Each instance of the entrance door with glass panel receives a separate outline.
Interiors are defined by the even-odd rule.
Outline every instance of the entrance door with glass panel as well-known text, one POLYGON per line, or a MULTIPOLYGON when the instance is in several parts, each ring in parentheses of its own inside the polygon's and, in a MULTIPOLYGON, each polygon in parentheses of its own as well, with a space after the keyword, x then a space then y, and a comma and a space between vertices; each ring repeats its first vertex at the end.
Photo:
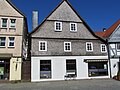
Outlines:
POLYGON ((74 59, 67 59, 66 62, 66 73, 67 77, 76 77, 77 74, 76 69, 76 60, 74 59))

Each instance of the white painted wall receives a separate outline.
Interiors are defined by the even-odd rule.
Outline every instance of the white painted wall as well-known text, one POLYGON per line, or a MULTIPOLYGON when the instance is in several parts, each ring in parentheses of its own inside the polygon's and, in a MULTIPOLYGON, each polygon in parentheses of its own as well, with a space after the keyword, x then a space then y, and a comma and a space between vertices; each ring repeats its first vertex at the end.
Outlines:
POLYGON ((118 69, 118 65, 119 59, 111 59, 111 73, 113 78, 115 75, 117 75, 118 69))
MULTIPOLYGON (((45 56, 47 57, 32 57, 31 60, 31 81, 34 82, 41 81, 45 81, 60 80, 64 80, 64 76, 66 73, 66 59, 76 59, 77 72, 77 76, 76 79, 83 79, 98 78, 109 78, 109 76, 105 76, 101 77, 100 76, 96 77, 88 77, 88 63, 84 62, 84 59, 106 59, 109 57, 105 56, 59 56, 49 57, 45 56), (40 79, 40 60, 51 60, 52 74, 52 78, 50 79, 40 79)), ((109 67, 109 62, 108 64, 108 69, 109 67)), ((109 72, 109 69, 108 70, 109 72)))

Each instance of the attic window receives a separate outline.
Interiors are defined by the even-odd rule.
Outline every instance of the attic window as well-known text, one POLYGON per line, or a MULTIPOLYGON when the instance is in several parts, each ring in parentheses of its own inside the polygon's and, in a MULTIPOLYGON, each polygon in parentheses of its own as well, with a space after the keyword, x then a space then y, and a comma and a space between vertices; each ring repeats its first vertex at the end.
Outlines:
POLYGON ((70 23, 70 31, 72 32, 76 32, 77 30, 77 23, 70 23))
POLYGON ((62 22, 55 22, 55 31, 62 31, 62 22))

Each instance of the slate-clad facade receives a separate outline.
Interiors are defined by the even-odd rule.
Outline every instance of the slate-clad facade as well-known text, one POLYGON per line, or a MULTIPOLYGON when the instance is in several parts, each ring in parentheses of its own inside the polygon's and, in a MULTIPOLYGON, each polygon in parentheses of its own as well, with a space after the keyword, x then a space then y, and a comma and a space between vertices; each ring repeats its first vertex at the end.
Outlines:
POLYGON ((67 0, 63 0, 37 28, 33 31, 32 31, 30 35, 31 41, 31 81, 35 82, 36 81, 43 81, 60 80, 64 80, 66 77, 66 75, 68 79, 70 75, 73 79, 73 77, 76 79, 80 79, 99 78, 109 78, 109 63, 107 55, 107 52, 101 52, 101 44, 106 44, 106 42, 102 39, 94 34, 92 30, 90 28, 85 22, 78 14, 67 0), (97 67, 96 64, 100 64, 97 67))

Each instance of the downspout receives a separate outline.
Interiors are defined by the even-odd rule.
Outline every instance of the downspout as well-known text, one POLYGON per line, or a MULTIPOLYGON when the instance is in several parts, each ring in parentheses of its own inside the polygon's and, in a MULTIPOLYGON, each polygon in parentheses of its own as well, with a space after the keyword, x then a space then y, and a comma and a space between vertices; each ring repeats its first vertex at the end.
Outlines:
POLYGON ((112 78, 111 68, 111 64, 110 55, 110 51, 108 39, 106 39, 107 45, 108 54, 109 66, 110 74, 110 78, 112 78))

